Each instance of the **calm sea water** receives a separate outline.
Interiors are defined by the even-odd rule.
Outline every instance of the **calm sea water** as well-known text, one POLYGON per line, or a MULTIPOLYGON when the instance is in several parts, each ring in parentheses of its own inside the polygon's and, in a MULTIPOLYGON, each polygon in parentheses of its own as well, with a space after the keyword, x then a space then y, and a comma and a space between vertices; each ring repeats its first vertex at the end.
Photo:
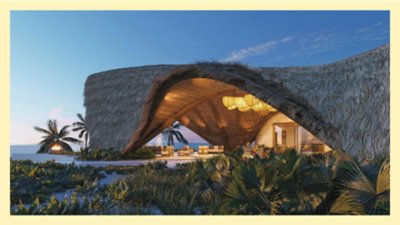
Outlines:
MULTIPOLYGON (((10 148, 10 152, 11 156, 14 154, 33 154, 37 152, 37 150, 41 147, 38 145, 11 145, 10 148)), ((206 143, 191 143, 188 145, 192 148, 197 150, 199 145, 209 145, 206 143)), ((184 144, 180 143, 174 145, 175 147, 175 149, 183 148, 184 144)), ((72 147, 74 150, 75 151, 79 151, 79 146, 72 146, 72 147)))

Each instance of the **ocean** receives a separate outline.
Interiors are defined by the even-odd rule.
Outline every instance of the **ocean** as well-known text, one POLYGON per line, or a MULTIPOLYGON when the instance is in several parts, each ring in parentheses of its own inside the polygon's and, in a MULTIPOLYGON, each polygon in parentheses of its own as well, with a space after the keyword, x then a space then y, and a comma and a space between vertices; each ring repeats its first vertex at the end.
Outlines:
MULTIPOLYGON (((13 156, 13 154, 35 154, 40 147, 39 145, 11 145, 10 148, 10 155, 13 156)), ((189 146, 194 149, 197 150, 199 145, 208 145, 208 143, 190 143, 189 146)), ((177 149, 183 148, 184 144, 180 143, 178 143, 174 145, 176 150, 177 149)), ((72 147, 74 151, 79 151, 80 149, 80 147, 76 145, 77 146, 73 146, 72 144, 71 148, 72 147)))

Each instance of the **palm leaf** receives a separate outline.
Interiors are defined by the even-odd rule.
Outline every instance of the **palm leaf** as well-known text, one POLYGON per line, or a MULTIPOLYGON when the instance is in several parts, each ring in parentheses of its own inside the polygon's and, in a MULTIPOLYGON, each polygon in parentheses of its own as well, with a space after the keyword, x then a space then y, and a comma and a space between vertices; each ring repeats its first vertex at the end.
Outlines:
POLYGON ((73 143, 79 144, 82 142, 80 140, 70 137, 65 137, 61 139, 64 141, 65 141, 73 143))
POLYGON ((55 134, 58 134, 58 125, 56 120, 54 120, 48 125, 51 125, 52 132, 55 134))
POLYGON ((180 142, 181 142, 185 144, 189 144, 189 143, 184 137, 181 132, 177 131, 174 132, 176 132, 175 136, 176 135, 178 139, 179 136, 180 142))
POLYGON ((61 138, 66 136, 70 133, 66 130, 70 127, 67 125, 63 127, 62 128, 58 133, 58 136, 61 138))
POLYGON ((376 191, 376 192, 378 195, 385 192, 390 190, 390 163, 389 159, 386 159, 382 164, 377 178, 376 191))
POLYGON ((72 125, 75 127, 80 127, 85 128, 86 126, 84 123, 80 122, 74 122, 72 125))
POLYGON ((62 149, 65 151, 69 152, 73 152, 72 147, 71 149, 70 145, 63 141, 59 141, 58 144, 61 145, 62 149))
POLYGON ((50 135, 51 135, 53 134, 49 131, 45 129, 38 127, 35 126, 34 128, 36 131, 50 135))
POLYGON ((86 130, 82 130, 79 134, 78 137, 81 138, 82 138, 83 135, 86 134, 86 130))
POLYGON ((355 215, 363 215, 366 213, 362 204, 357 202, 352 196, 349 191, 345 191, 340 194, 340 195, 335 201, 331 207, 329 211, 329 214, 335 214, 350 215, 348 214, 355 215))
POLYGON ((180 129, 181 124, 177 121, 172 125, 173 129, 180 129))
POLYGON ((77 116, 83 123, 85 123, 85 119, 83 118, 82 114, 78 113, 77 116))

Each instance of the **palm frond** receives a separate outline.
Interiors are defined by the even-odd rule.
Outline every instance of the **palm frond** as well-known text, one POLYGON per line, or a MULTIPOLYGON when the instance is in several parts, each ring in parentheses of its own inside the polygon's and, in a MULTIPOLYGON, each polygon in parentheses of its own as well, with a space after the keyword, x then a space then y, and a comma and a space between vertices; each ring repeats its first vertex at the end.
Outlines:
POLYGON ((53 134, 49 131, 45 129, 35 126, 34 129, 39 132, 50 135, 51 135, 53 134))
POLYGON ((86 130, 81 130, 81 131, 78 136, 80 138, 82 138, 83 135, 86 134, 86 130))
POLYGON ((175 131, 175 134, 178 140, 183 143, 185 144, 189 144, 190 143, 186 140, 188 139, 185 139, 181 132, 177 131, 175 131))
POLYGON ((77 116, 83 123, 85 123, 85 119, 83 118, 82 114, 78 113, 77 116))
POLYGON ((82 142, 80 140, 70 137, 65 137, 61 139, 61 140, 73 143, 79 144, 82 142))
POLYGON ((180 122, 177 121, 172 125, 173 129, 180 129, 181 125, 180 122))
POLYGON ((41 145, 37 152, 35 153, 47 153, 49 148, 48 147, 47 145, 41 145))
POLYGON ((69 152, 73 152, 73 151, 70 145, 63 141, 59 141, 58 143, 62 148, 63 150, 69 152))
POLYGON ((331 214, 342 215, 364 215, 365 211, 363 205, 355 200, 352 196, 349 191, 345 191, 340 194, 340 195, 335 201, 330 209, 329 213, 331 214))
POLYGON ((72 125, 75 127, 86 127, 86 125, 84 123, 80 122, 74 122, 72 125))
POLYGON ((376 191, 376 192, 378 195, 385 192, 390 190, 390 163, 389 159, 386 159, 382 164, 377 178, 376 191))
POLYGON ((54 121, 49 121, 49 126, 50 126, 52 131, 54 134, 58 134, 58 125, 56 120, 52 120, 54 121))
POLYGON ((58 133, 58 136, 61 138, 66 136, 70 133, 66 130, 69 128, 69 125, 67 125, 63 127, 62 128, 58 133))

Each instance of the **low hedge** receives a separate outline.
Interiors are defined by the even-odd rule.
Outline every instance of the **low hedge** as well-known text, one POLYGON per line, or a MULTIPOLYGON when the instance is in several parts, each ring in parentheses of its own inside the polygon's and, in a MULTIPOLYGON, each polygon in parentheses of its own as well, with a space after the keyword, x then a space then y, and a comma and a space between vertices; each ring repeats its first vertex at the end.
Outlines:
POLYGON ((79 155, 78 156, 78 160, 85 161, 115 161, 119 160, 138 159, 154 159, 156 156, 153 150, 149 148, 145 147, 141 147, 143 148, 140 148, 135 151, 128 152, 124 154, 117 150, 111 149, 96 149, 92 150, 86 149, 81 149, 81 151, 79 155))

